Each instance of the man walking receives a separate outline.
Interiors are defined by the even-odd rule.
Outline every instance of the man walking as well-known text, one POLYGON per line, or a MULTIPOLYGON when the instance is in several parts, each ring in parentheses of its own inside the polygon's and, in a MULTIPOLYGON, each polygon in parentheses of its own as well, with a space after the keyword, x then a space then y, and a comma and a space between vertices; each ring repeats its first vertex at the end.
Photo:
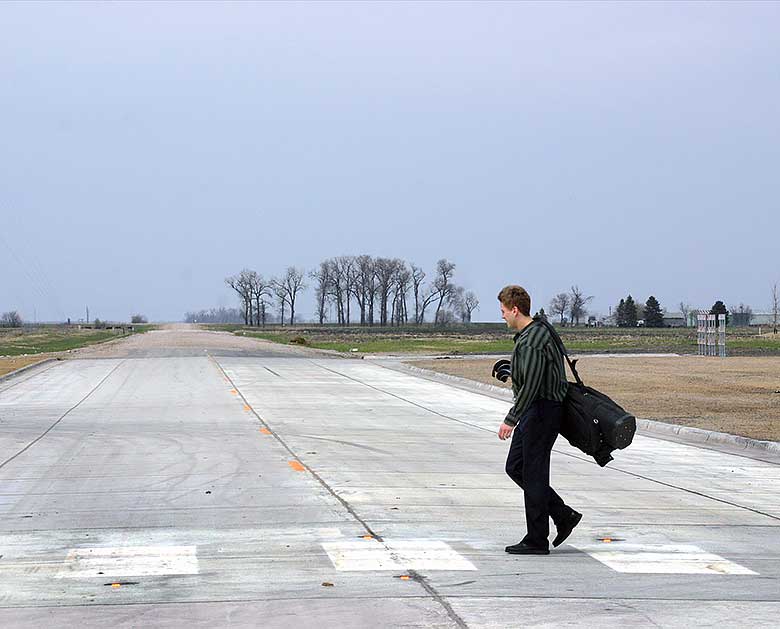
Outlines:
POLYGON ((512 439, 506 463, 506 472, 514 482, 523 489, 527 531, 525 536, 519 543, 505 547, 506 553, 548 555, 549 517, 555 524, 558 531, 552 545, 557 547, 568 537, 583 516, 566 505, 557 493, 549 485, 550 459, 551 451, 558 434, 568 384, 566 378, 562 357, 546 327, 530 316, 531 299, 525 289, 519 286, 511 285, 504 287, 498 295, 502 316, 509 328, 517 331, 514 337, 515 344, 511 362, 511 377, 515 402, 497 432, 501 440, 512 439))

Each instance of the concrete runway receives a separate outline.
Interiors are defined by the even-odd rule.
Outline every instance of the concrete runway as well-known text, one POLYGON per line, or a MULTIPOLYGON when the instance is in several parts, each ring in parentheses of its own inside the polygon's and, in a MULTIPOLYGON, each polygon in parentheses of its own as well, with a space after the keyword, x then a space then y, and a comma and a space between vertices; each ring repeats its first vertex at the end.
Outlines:
POLYGON ((525 533, 521 493, 502 472, 507 445, 494 434, 507 409, 506 402, 362 361, 252 350, 248 357, 233 349, 166 353, 157 348, 149 357, 82 359, 54 363, 0 383, 0 627, 80 626, 447 627, 595 626, 776 626, 780 610, 780 460, 755 458, 640 436, 604 470, 559 438, 552 461, 553 484, 566 501, 586 516, 567 542, 548 556, 513 557, 502 550, 525 533))

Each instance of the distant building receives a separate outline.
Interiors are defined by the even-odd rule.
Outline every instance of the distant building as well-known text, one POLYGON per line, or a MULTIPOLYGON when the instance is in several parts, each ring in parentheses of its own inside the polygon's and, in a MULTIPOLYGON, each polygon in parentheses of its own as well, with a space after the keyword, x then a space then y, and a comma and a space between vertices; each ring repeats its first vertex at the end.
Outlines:
MULTIPOLYGON (((774 316, 772 312, 766 313, 761 313, 753 312, 750 322, 750 325, 755 326, 769 326, 773 325, 774 321, 774 316)), ((780 314, 778 317, 778 321, 780 324, 780 314)))
POLYGON ((617 327, 616 315, 612 314, 601 319, 601 325, 607 327, 617 327))
POLYGON ((670 312, 663 315, 663 327, 687 327, 686 320, 682 313, 670 312))

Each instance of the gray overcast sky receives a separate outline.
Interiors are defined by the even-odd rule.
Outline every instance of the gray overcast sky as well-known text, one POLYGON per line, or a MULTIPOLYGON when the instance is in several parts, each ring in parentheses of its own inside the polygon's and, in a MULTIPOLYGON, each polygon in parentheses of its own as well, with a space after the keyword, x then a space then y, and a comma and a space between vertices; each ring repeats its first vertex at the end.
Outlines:
MULTIPOLYGON (((780 281, 778 192, 780 143, 780 4, 774 3, 324 3, 4 3, 0 4, 0 311, 19 309, 27 320, 79 318, 88 304, 94 317, 123 320, 138 311, 155 320, 180 320, 186 310, 236 303, 222 280, 246 266, 271 277, 290 265, 311 269, 328 256, 365 253, 404 258, 430 270, 441 256, 457 263, 456 281, 477 293, 482 304, 475 320, 499 320, 495 295, 505 283, 521 283, 531 291, 535 309, 575 283, 594 296, 593 309, 603 313, 628 292, 642 302, 652 293, 671 311, 681 299, 707 308, 717 299, 767 309, 772 282, 780 281)), ((313 298, 303 304, 303 316, 313 316, 313 298)))

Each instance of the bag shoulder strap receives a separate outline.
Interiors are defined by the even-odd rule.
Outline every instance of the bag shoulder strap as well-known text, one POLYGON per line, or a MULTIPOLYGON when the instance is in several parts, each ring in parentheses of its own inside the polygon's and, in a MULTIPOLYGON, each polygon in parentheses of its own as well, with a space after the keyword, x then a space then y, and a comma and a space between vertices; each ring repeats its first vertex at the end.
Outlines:
POLYGON ((576 363, 578 359, 571 360, 561 339, 554 327, 546 320, 542 318, 535 318, 533 319, 546 327, 557 347, 565 359, 578 385, 584 386, 584 383, 581 379, 576 369, 576 363))

